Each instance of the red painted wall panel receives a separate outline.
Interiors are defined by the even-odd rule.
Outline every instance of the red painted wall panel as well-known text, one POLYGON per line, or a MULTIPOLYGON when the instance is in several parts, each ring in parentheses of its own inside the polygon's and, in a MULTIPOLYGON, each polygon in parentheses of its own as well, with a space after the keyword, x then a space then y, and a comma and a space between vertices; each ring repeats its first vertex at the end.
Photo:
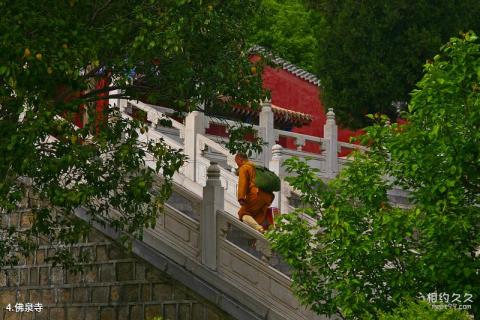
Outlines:
MULTIPOLYGON (((312 121, 309 125, 298 128, 293 128, 291 132, 295 132, 319 137, 323 137, 323 128, 326 121, 326 112, 320 98, 320 88, 314 84, 300 78, 281 68, 273 68, 266 65, 262 75, 264 88, 269 89, 271 94, 272 103, 280 107, 312 115, 312 121)), ((361 131, 354 132, 339 128, 338 137, 340 141, 349 142, 350 137, 360 134, 361 131)), ((320 149, 318 144, 308 143, 302 150, 319 153, 320 149)), ((292 139, 281 139, 286 145, 285 146, 292 149, 296 148, 292 139)), ((340 156, 344 155, 349 152, 341 152, 340 156)))

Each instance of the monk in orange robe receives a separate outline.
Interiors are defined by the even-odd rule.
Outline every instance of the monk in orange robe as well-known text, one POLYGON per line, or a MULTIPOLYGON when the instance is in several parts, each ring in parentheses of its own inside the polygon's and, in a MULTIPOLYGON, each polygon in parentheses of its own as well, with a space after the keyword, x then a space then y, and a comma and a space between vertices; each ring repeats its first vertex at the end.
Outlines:
POLYGON ((237 198, 241 206, 238 215, 240 220, 246 223, 256 230, 263 233, 265 231, 262 225, 266 222, 268 208, 271 204, 274 198, 273 193, 263 191, 257 188, 255 184, 255 176, 256 172, 254 164, 248 160, 248 158, 245 154, 239 153, 235 157, 235 161, 239 168, 238 173, 239 178, 238 183, 237 198))

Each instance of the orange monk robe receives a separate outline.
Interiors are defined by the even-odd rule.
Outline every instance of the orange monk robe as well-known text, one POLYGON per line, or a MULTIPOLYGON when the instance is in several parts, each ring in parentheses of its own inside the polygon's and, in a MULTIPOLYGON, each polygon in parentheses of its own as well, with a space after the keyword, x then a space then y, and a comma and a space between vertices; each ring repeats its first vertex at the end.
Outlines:
POLYGON ((239 201, 243 198, 246 202, 242 205, 238 213, 240 221, 244 215, 250 215, 256 220, 258 224, 262 225, 267 217, 267 210, 273 201, 274 195, 271 193, 265 192, 259 189, 255 185, 255 165, 251 162, 246 162, 239 168, 238 172, 239 178, 238 183, 237 198, 239 201))

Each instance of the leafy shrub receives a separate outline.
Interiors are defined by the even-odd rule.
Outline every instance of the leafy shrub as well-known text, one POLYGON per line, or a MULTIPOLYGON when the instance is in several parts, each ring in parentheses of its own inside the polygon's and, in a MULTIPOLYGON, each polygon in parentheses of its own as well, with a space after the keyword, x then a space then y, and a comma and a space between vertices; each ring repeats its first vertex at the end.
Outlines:
POLYGON ((388 314, 384 313, 380 313, 379 320, 449 320, 471 320, 470 316, 464 311, 459 310, 450 308, 440 309, 436 309, 426 302, 424 301, 414 302, 416 301, 411 301, 401 305, 388 314))

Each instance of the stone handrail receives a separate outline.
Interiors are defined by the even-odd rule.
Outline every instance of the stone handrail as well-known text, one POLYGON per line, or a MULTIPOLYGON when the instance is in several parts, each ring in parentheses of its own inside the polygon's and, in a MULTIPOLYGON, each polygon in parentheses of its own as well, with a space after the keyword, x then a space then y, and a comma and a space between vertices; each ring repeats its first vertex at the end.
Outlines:
MULTIPOLYGON (((236 166, 234 159, 224 145, 225 139, 217 139, 205 133, 205 124, 210 121, 215 122, 215 118, 208 117, 201 111, 194 111, 186 115, 184 125, 171 118, 174 129, 180 137, 173 139, 174 131, 163 130, 155 125, 155 122, 173 110, 142 103, 120 100, 119 104, 124 113, 131 114, 133 106, 144 111, 150 127, 147 136, 152 139, 162 139, 171 146, 177 149, 183 149, 187 159, 186 163, 180 170, 180 174, 201 186, 205 185, 206 177, 206 171, 211 161, 222 163, 221 180, 226 190, 225 197, 227 204, 226 210, 230 213, 234 214, 238 207, 236 200, 236 178, 231 172, 236 166)), ((301 158, 310 157, 309 164, 313 167, 318 169, 321 176, 328 179, 332 178, 348 163, 348 159, 337 157, 341 148, 367 150, 362 146, 340 142, 337 138, 338 131, 335 121, 335 116, 331 108, 327 114, 327 121, 324 127, 324 138, 317 137, 274 129, 273 124, 273 113, 269 101, 262 103, 262 110, 259 115, 259 126, 254 126, 260 136, 266 144, 262 153, 252 158, 255 163, 270 168, 283 179, 286 175, 282 167, 283 161, 293 156, 301 158), (287 137, 296 140, 297 150, 284 149, 274 143, 280 137, 287 137), (322 154, 307 152, 300 150, 307 140, 321 145, 322 154), (276 161, 273 158, 273 152, 277 153, 276 161)), ((289 212, 291 208, 288 204, 290 191, 286 183, 282 183, 282 190, 276 194, 275 205, 283 212, 289 212)), ((230 125, 235 123, 227 120, 230 125)))
POLYGON ((344 142, 340 142, 338 143, 339 147, 351 150, 355 150, 368 151, 369 149, 370 148, 361 145, 349 143, 344 142))
POLYGON ((243 225, 240 221, 231 219, 230 215, 219 210, 217 214, 218 231, 217 240, 217 253, 218 257, 217 266, 217 271, 222 278, 227 279, 232 282, 249 296, 262 303, 271 306, 272 311, 286 319, 318 319, 321 318, 300 305, 290 288, 291 284, 291 279, 271 265, 272 260, 272 253, 268 243, 261 234, 256 234, 243 225), (241 228, 246 233, 256 242, 256 246, 261 254, 260 260, 252 255, 241 249, 229 240, 227 236, 229 225, 241 228))
MULTIPOLYGON (((323 144, 326 142, 324 138, 309 135, 288 131, 278 129, 274 129, 274 140, 278 141, 280 137, 285 137, 294 139, 298 151, 303 152, 301 149, 305 144, 308 141, 320 144, 322 150, 324 150, 323 144)), ((214 117, 208 116, 204 118, 206 119, 205 128, 207 128, 210 123, 226 124, 233 127, 238 125, 238 123, 234 121, 226 119, 218 119, 214 117)), ((226 142, 229 140, 225 137, 215 137, 215 140, 226 142)), ((254 125, 248 124, 258 132, 262 128, 258 125, 254 125)), ((292 150, 285 149, 285 152, 294 151, 292 150)), ((214 136, 207 135, 213 140, 214 136)), ((346 147, 349 147, 349 144, 345 144, 346 147)), ((351 146, 356 146, 355 144, 351 146)), ((350 148, 353 149, 353 147, 350 148)))
MULTIPOLYGON (((271 249, 263 235, 255 231, 236 218, 237 205, 236 192, 237 178, 228 168, 223 168, 213 163, 205 154, 206 147, 226 158, 227 167, 232 158, 224 146, 204 135, 204 113, 195 111, 188 115, 185 121, 183 142, 176 141, 156 130, 155 123, 160 118, 149 113, 158 114, 158 110, 148 105, 139 104, 139 108, 147 113, 147 118, 151 123, 150 130, 138 136, 140 140, 153 139, 162 139, 172 147, 184 149, 190 159, 180 173, 174 175, 176 198, 172 197, 165 205, 165 210, 160 214, 155 228, 146 230, 143 242, 159 251, 200 279, 212 286, 220 286, 218 289, 254 313, 255 317, 244 319, 306 319, 319 319, 323 318, 302 307, 292 293, 290 288, 291 282, 288 271, 271 249), (234 232, 241 234, 241 239, 250 239, 256 247, 249 249, 241 245, 234 232)), ((343 160, 338 158, 337 153, 340 146, 357 148, 357 145, 340 145, 337 140, 333 111, 330 110, 325 128, 326 138, 316 138, 288 132, 287 135, 293 138, 303 138, 321 143, 326 153, 316 157, 323 167, 322 173, 328 177, 337 172, 343 160)), ((289 154, 278 145, 264 149, 271 154, 268 158, 267 166, 282 178, 286 175, 281 165, 289 154)), ((291 209, 288 203, 288 194, 292 190, 282 181, 281 191, 277 193, 274 205, 280 208, 281 212, 287 212, 291 209)), ((282 134, 284 132, 274 131, 272 127, 259 126, 267 142, 271 144, 275 133, 282 134)), ((265 104, 259 117, 271 117, 271 109, 265 104)), ((129 118, 128 110, 121 115, 129 118)), ((176 124, 180 131, 183 125, 176 124)), ((305 154, 299 151, 292 150, 296 153, 305 154)), ((315 223, 310 217, 309 223, 315 223)))
MULTIPOLYGON (((327 122, 324 128, 325 138, 316 137, 303 134, 280 130, 273 128, 273 114, 270 102, 265 102, 259 115, 260 123, 258 126, 253 126, 267 145, 262 154, 253 159, 257 164, 262 164, 268 167, 271 159, 272 153, 271 149, 280 136, 294 139, 297 146, 297 153, 292 150, 285 149, 284 153, 302 157, 309 156, 316 157, 322 174, 329 178, 335 176, 338 171, 339 161, 337 154, 340 147, 352 149, 366 149, 363 147, 337 141, 337 128, 335 123, 334 114, 331 109, 327 115, 327 122), (324 152, 320 155, 302 151, 302 148, 307 141, 318 143, 324 152), (324 161, 324 165, 319 163, 324 161)), ((225 142, 225 139, 215 139, 216 141, 205 135, 205 127, 211 122, 219 122, 219 120, 212 117, 205 116, 203 112, 194 111, 186 116, 185 125, 180 123, 174 119, 170 119, 174 128, 179 130, 181 138, 185 139, 182 147, 191 161, 191 165, 185 172, 187 176, 195 181, 196 177, 194 166, 198 156, 204 155, 196 150, 199 145, 197 141, 201 141, 200 146, 207 145, 213 150, 225 156, 230 166, 234 167, 232 158, 228 151, 220 142, 225 142)), ((154 124, 160 119, 166 117, 165 112, 171 109, 153 106, 140 102, 125 101, 121 100, 119 103, 127 113, 131 114, 133 106, 147 113, 147 121, 154 124)), ((235 125, 236 123, 230 120, 220 120, 230 125, 235 125)))
POLYGON ((273 267, 276 261, 272 261, 272 252, 270 246, 268 242, 263 235, 249 226, 242 222, 237 218, 222 210, 217 210, 217 224, 222 227, 220 228, 222 237, 227 238, 228 233, 231 231, 232 227, 236 228, 240 232, 246 237, 255 241, 255 250, 259 253, 257 257, 261 260, 269 264, 273 267))
POLYGON ((167 120, 167 119, 171 122, 172 128, 179 130, 181 139, 184 135, 185 126, 178 121, 166 115, 166 112, 173 111, 171 109, 147 104, 140 101, 136 101, 130 100, 127 103, 125 100, 121 100, 122 113, 126 113, 132 115, 133 112, 132 107, 134 107, 145 112, 147 117, 146 119, 148 123, 152 124, 153 127, 159 126, 159 121, 163 119, 167 120))
POLYGON ((183 258, 187 258, 192 260, 200 262, 200 244, 199 240, 200 236, 200 223, 172 206, 167 204, 164 211, 160 214, 158 216, 156 225, 154 229, 149 230, 150 233, 160 240, 182 254, 183 258))
POLYGON ((262 310, 268 309, 258 319, 322 319, 300 305, 290 289, 291 283, 288 271, 277 256, 272 251, 265 237, 222 209, 225 203, 219 165, 213 164, 207 170, 207 179, 201 199, 196 197, 181 187, 175 190, 181 195, 190 198, 194 206, 199 205, 199 220, 193 218, 175 207, 181 202, 166 204, 165 210, 158 218, 157 226, 152 230, 147 230, 147 243, 156 247, 162 248, 162 252, 185 266, 197 276, 212 284, 222 283, 222 290, 229 293, 236 300, 245 305, 257 304, 257 309, 262 310), (239 245, 234 236, 241 233, 241 239, 255 243, 255 249, 250 250, 239 245))
POLYGON ((232 157, 232 156, 228 150, 224 146, 219 143, 212 140, 204 135, 200 134, 197 134, 197 148, 198 146, 200 152, 204 152, 207 147, 218 153, 222 154, 226 157, 232 157))
MULTIPOLYGON (((202 199, 194 195, 183 188, 175 186, 173 192, 177 194, 177 198, 172 202, 168 201, 165 206, 166 210, 158 216, 157 224, 154 230, 161 237, 167 237, 171 243, 180 244, 174 241, 180 237, 183 242, 188 242, 186 248, 182 243, 181 251, 188 247, 187 251, 192 252, 192 248, 200 249, 198 245, 195 241, 199 241, 198 234, 202 212, 202 199), (182 209, 185 200, 189 201, 191 206, 198 210, 198 216, 192 217, 182 209), (193 230, 195 234, 192 237, 189 230, 193 230), (194 239, 193 243, 190 239, 194 239)), ((222 226, 220 236, 227 237, 233 227, 240 232, 244 238, 256 241, 255 249, 258 253, 256 257, 273 267, 277 266, 279 262, 277 257, 273 255, 268 242, 263 235, 239 220, 238 218, 223 210, 217 210, 216 214, 217 218, 217 225, 222 226)), ((199 253, 191 253, 191 257, 198 257, 199 253)))
POLYGON ((294 157, 303 158, 308 157, 314 159, 318 161, 324 161, 325 157, 323 154, 320 154, 303 151, 294 150, 290 149, 282 148, 282 151, 283 155, 290 157, 294 157))
MULTIPOLYGON (((180 149, 184 146, 173 139, 161 134, 161 133, 157 131, 152 128, 151 128, 144 134, 138 132, 140 136, 144 136, 146 138, 144 139, 155 140, 164 140, 167 144, 168 145, 176 149, 180 149)), ((122 117, 128 119, 132 119, 132 116, 126 113, 122 113, 122 117)))
MULTIPOLYGON (((215 207, 223 202, 213 197, 209 203, 205 203, 212 186, 211 182, 203 189, 203 199, 178 189, 182 196, 188 197, 200 205, 199 220, 193 218, 176 208, 176 204, 165 204, 164 210, 158 216, 156 226, 152 229, 146 229, 142 240, 134 242, 133 253, 150 262, 158 268, 184 270, 178 280, 198 293, 205 296, 238 319, 288 320, 292 319, 307 320, 325 319, 302 307, 291 291, 291 278, 274 267, 275 260, 268 243, 263 236, 221 209, 215 207), (232 227, 241 230, 249 240, 256 241, 256 250, 262 254, 258 257, 244 250, 229 239, 229 231, 232 227), (170 261, 165 264, 165 258, 157 265, 157 260, 148 247, 170 261), (208 220, 209 215, 215 220, 208 220)), ((220 190, 218 167, 215 171, 217 184, 213 187, 220 190)), ((79 210, 77 215, 88 220, 85 211, 79 210)), ((96 226, 100 231, 108 233, 103 227, 96 226)), ((212 181, 212 170, 209 170, 209 181, 212 181)), ((119 215, 116 211, 112 210, 112 215, 119 215)), ((221 198, 223 193, 218 192, 217 196, 221 198)), ((171 274, 174 278, 179 272, 171 274)))
MULTIPOLYGON (((208 127, 210 123, 223 124, 225 124, 229 126, 234 127, 238 126, 238 122, 231 120, 226 119, 222 119, 210 116, 206 116, 205 119, 205 128, 207 128, 208 127)), ((248 124, 248 126, 251 126, 256 130, 260 129, 258 125, 248 124)))
POLYGON ((306 141, 309 141, 317 143, 320 145, 322 150, 324 150, 324 147, 325 139, 323 138, 298 133, 286 131, 276 129, 275 132, 275 140, 278 141, 280 137, 284 137, 291 138, 295 139, 295 144, 297 147, 297 151, 301 151, 303 146, 305 145, 306 141))
MULTIPOLYGON (((180 172, 175 174, 173 179, 177 186, 177 190, 181 186, 188 190, 191 197, 195 196, 201 199, 202 195, 202 189, 206 182, 206 171, 210 164, 210 160, 204 157, 197 156, 195 161, 196 175, 195 179, 191 179, 184 175, 185 166, 180 169, 180 172)), ((237 176, 230 171, 224 168, 220 168, 222 185, 225 193, 225 208, 231 215, 236 216, 239 207, 236 195, 238 180, 237 176)), ((157 131, 153 128, 150 128, 149 130, 143 133, 139 132, 139 141, 156 140, 162 139, 170 146, 179 150, 183 145, 157 131)), ((207 146, 218 148, 218 151, 221 151, 222 146, 205 137, 202 136, 200 140, 205 142, 207 146)), ((154 163, 147 154, 145 164, 153 169, 156 169, 154 163)), ((131 118, 130 115, 123 113, 122 116, 126 118, 131 118)), ((187 160, 186 166, 192 161, 187 160)), ((222 153, 226 153, 224 149, 222 153)))

